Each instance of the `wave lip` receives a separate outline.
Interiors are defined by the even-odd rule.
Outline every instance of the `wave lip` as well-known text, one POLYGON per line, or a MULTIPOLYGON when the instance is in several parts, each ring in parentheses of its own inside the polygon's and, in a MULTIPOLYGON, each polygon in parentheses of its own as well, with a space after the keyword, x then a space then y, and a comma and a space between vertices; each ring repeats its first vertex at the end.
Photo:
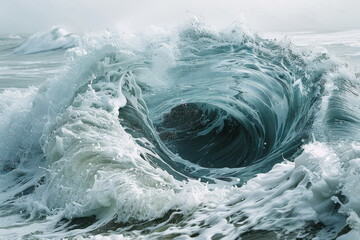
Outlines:
POLYGON ((79 37, 74 34, 68 33, 62 28, 56 27, 58 28, 54 28, 50 31, 42 33, 37 33, 29 37, 27 41, 14 50, 13 53, 20 54, 30 54, 54 50, 72 48, 78 44, 79 37))

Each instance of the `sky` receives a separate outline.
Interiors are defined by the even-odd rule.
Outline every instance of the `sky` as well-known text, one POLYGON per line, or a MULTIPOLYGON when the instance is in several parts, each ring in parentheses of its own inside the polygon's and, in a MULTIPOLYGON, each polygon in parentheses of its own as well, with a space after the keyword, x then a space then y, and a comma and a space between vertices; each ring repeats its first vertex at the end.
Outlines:
POLYGON ((215 27, 220 28, 228 26, 235 22, 240 22, 246 25, 249 29, 260 32, 279 31, 332 31, 360 29, 360 0, 354 0, 183 0, 179 1, 171 0, 55 0, 0 0, 0 34, 45 32, 55 26, 62 27, 71 32, 78 33, 116 28, 141 31, 152 25, 169 26, 176 26, 187 20, 192 16, 200 17, 206 23, 215 27))

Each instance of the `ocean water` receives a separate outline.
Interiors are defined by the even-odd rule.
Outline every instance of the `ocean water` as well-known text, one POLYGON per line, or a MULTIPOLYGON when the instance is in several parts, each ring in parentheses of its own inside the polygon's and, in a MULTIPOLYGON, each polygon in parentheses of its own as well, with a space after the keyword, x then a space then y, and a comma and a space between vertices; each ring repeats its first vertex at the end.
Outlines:
POLYGON ((60 28, 30 35, 0 35, 0 239, 360 239, 360 95, 360 81, 358 71, 360 60, 360 31, 321 33, 253 33, 239 26, 217 31, 203 23, 195 21, 169 30, 155 27, 144 33, 127 34, 108 31, 81 35, 71 34, 60 28))

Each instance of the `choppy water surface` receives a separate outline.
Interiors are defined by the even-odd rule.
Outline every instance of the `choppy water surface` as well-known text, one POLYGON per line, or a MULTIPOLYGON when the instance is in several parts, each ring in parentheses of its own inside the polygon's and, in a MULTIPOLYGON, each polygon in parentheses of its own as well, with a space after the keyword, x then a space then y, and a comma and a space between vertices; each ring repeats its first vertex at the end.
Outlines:
POLYGON ((113 33, 91 34, 81 37, 56 29, 46 33, 29 36, 9 36, 1 38, 0 78, 3 90, 0 95, 0 152, 1 181, 0 234, 1 238, 50 239, 68 238, 113 239, 261 239, 328 238, 351 239, 359 236, 359 195, 360 143, 359 81, 354 70, 319 48, 297 47, 287 40, 267 40, 237 28, 216 32, 197 23, 176 30, 148 35, 124 35, 113 33))

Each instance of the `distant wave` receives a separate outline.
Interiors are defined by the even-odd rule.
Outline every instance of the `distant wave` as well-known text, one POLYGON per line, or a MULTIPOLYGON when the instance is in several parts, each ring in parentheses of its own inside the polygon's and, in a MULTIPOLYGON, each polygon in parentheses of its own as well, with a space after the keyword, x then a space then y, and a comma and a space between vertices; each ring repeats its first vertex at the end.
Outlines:
POLYGON ((67 33, 64 29, 60 28, 53 28, 52 30, 47 32, 41 33, 37 33, 29 37, 27 41, 22 44, 14 50, 14 53, 21 54, 29 54, 48 51, 60 49, 65 49, 73 47, 78 44, 79 37, 75 34, 67 33))

